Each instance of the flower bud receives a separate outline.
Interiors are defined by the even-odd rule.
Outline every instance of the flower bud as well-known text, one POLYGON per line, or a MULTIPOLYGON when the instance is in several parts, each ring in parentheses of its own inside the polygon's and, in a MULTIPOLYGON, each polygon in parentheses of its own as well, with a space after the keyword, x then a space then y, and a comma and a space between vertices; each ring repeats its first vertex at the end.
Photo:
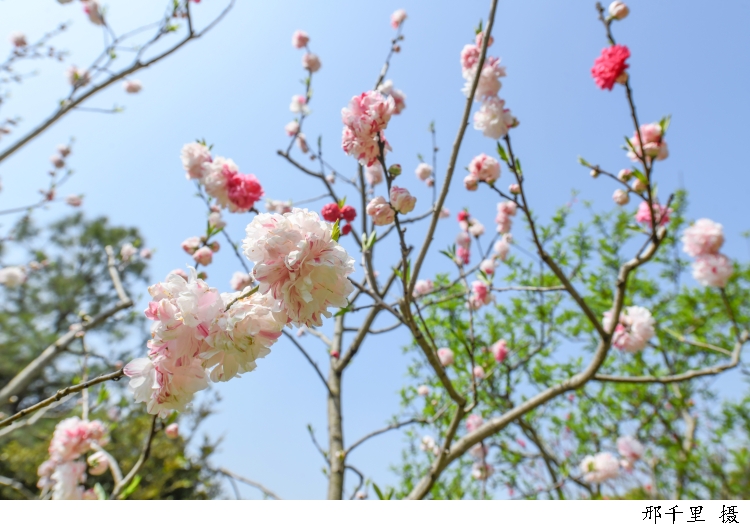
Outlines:
POLYGON ((465 188, 469 191, 473 191, 477 190, 479 181, 476 176, 472 175, 467 175, 464 179, 464 184, 465 188))
POLYGON ((166 427, 165 430, 165 435, 170 439, 174 439, 178 438, 179 434, 179 427, 177 423, 172 423, 166 427))
POLYGON ((417 388, 417 394, 420 396, 428 396, 430 392, 430 388, 425 385, 422 385, 417 388))
POLYGON ((516 184, 510 184, 509 187, 509 192, 512 194, 516 195, 521 193, 521 189, 519 184, 515 183, 516 184))
POLYGON ((389 167, 388 172, 392 178, 394 178, 398 176, 402 173, 402 169, 400 165, 401 164, 394 164, 389 167))
POLYGON ((339 359, 340 355, 339 351, 335 350, 334 350, 330 352, 331 357, 336 358, 334 359, 339 359))
POLYGON ((205 281, 208 277, 207 273, 204 271, 202 271, 197 274, 197 276, 198 278, 205 281))
POLYGON ((633 174, 632 170, 625 168, 627 169, 623 169, 618 173, 617 178, 622 182, 627 182, 632 178, 633 174))
POLYGON ((594 178, 598 178, 598 177, 600 173, 598 169, 595 168, 590 171, 590 174, 593 179, 594 178))
POLYGON ((213 241, 209 246, 209 247, 213 252, 217 252, 220 250, 220 246, 219 242, 215 241, 213 241))
POLYGON ((608 10, 610 18, 618 20, 622 20, 627 17, 629 13, 629 9, 627 5, 623 2, 619 1, 613 1, 609 6, 608 10))
POLYGON ((627 191, 620 189, 616 189, 613 195, 613 199, 615 203, 621 206, 628 204, 629 200, 629 195, 627 191))
POLYGON ((97 476, 105 473, 109 467, 109 461, 105 454, 101 451, 98 451, 88 457, 87 462, 89 466, 89 474, 97 476))
POLYGON ((647 184, 641 180, 640 179, 636 179, 633 184, 632 186, 633 190, 640 193, 646 191, 647 187, 647 184))

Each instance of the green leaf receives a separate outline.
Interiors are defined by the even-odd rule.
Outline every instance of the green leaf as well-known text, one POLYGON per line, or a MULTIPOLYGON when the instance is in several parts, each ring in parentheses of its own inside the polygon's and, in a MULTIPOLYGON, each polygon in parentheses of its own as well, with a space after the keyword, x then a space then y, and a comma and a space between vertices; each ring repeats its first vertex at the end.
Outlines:
POLYGON ((671 122, 671 115, 667 115, 660 120, 659 124, 661 128, 663 137, 666 133, 668 128, 671 122))
POLYGON ((373 481, 372 485, 374 490, 376 494, 380 500, 385 500, 385 498, 382 492, 378 486, 373 481))
POLYGON ((136 475, 135 477, 125 490, 121 494, 122 499, 126 499, 136 490, 140 483, 142 478, 140 475, 136 475))
POLYGON ((100 483, 96 483, 94 487, 94 491, 96 495, 98 500, 108 500, 108 496, 106 492, 100 483))
POLYGON ((332 236, 331 236, 334 241, 338 242, 340 237, 341 232, 340 231, 339 220, 336 220, 336 221, 333 226, 332 231, 332 236))
POLYGON ((340 209, 344 207, 346 204, 346 196, 343 197, 343 198, 338 201, 338 206, 340 209))
POLYGON ((522 172, 521 166, 520 159, 516 158, 515 160, 516 172, 520 175, 524 174, 522 172))
POLYGON ((578 159, 578 163, 586 167, 590 167, 590 165, 583 157, 579 156, 578 159))
POLYGON ((501 142, 497 142, 497 151, 501 159, 508 164, 509 162, 508 157, 503 147, 500 143, 501 142))
POLYGON ((343 315, 351 311, 351 306, 349 303, 346 307, 342 308, 333 315, 335 317, 343 315))
POLYGON ((99 405, 104 402, 109 398, 109 393, 105 385, 101 385, 100 388, 97 399, 96 404, 97 405, 99 405))

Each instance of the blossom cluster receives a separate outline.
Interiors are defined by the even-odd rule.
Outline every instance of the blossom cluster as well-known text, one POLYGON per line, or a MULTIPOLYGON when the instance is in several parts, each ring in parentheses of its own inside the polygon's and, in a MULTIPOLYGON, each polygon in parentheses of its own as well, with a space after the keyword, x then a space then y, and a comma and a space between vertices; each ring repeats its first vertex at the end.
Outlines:
POLYGON ((731 260, 725 255, 719 252, 724 242, 723 226, 706 218, 698 220, 691 226, 685 230, 682 238, 684 251, 696 260, 692 264, 693 277, 702 285, 721 288, 725 287, 733 272, 733 266, 731 260))
MULTIPOLYGON (((624 309, 620 312, 619 320, 613 331, 612 344, 619 350, 631 353, 636 353, 641 351, 645 348, 649 341, 655 334, 654 328, 655 322, 651 314, 647 309, 637 306, 632 306, 624 309)), ((610 329, 612 325, 612 312, 608 311, 604 313, 603 324, 606 329, 610 329)))
POLYGON ((328 203, 321 210, 321 216, 328 222, 344 221, 347 223, 341 226, 341 234, 346 235, 350 233, 352 229, 351 223, 356 217, 357 213, 355 208, 350 205, 346 205, 340 206, 336 203, 328 203))
MULTIPOLYGON (((519 122, 505 106, 505 101, 499 97, 499 91, 502 86, 500 78, 506 76, 505 67, 500 65, 500 58, 488 56, 483 63, 476 89, 474 99, 481 103, 481 107, 474 115, 474 128, 490 138, 497 139, 507 134, 509 128, 517 126, 519 122)), ((466 97, 470 97, 472 87, 477 74, 483 41, 484 33, 480 32, 476 34, 475 43, 466 45, 461 52, 462 75, 465 81, 462 91, 466 97)), ((488 47, 492 45, 493 39, 491 38, 487 43, 488 47)))
MULTIPOLYGON (((44 495, 51 491, 53 500, 76 500, 97 498, 92 491, 85 491, 81 485, 85 479, 87 466, 79 458, 92 449, 106 444, 106 430, 103 424, 98 420, 90 421, 83 420, 77 417, 71 417, 63 420, 56 426, 49 448, 49 459, 40 465, 38 469, 39 480, 37 485, 44 495)), ((109 465, 107 458, 101 451, 97 451, 89 459, 92 464, 91 474, 97 475, 102 474, 108 469, 109 465)))
POLYGON ((501 167, 498 160, 483 153, 473 158, 468 167, 470 173, 464 179, 464 185, 467 190, 472 191, 476 190, 480 182, 485 182, 491 186, 500 177, 501 167))
POLYGON ((227 209, 231 212, 246 212, 252 210, 256 202, 263 196, 264 192, 259 180, 254 175, 240 173, 237 165, 230 159, 219 157, 213 158, 208 147, 202 143, 195 142, 184 145, 181 152, 181 158, 186 174, 186 178, 196 180, 203 185, 208 195, 214 198, 221 207, 227 209))
POLYGON ((361 164, 369 167, 377 162, 380 152, 380 144, 382 143, 385 149, 389 149, 389 145, 383 133, 391 117, 395 113, 396 105, 393 96, 385 95, 378 91, 368 91, 352 98, 348 106, 342 109, 342 120, 344 124, 342 135, 342 148, 348 154, 355 157, 361 164))

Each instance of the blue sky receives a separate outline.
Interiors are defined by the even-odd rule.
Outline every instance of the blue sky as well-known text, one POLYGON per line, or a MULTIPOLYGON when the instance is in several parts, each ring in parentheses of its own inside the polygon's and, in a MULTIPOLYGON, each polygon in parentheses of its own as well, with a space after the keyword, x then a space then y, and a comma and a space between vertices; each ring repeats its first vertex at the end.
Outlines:
MULTIPOLYGON (((429 122, 436 122, 440 181, 464 105, 459 53, 488 11, 489 1, 406 1, 390 3, 274 1, 241 1, 215 30, 156 66, 135 76, 145 85, 141 95, 126 95, 118 84, 86 104, 90 107, 126 106, 121 115, 73 112, 1 166, 0 210, 36 201, 55 146, 76 137, 71 163, 76 173, 61 193, 84 193, 87 214, 109 216, 114 223, 137 225, 156 252, 150 269, 154 281, 189 262, 178 243, 204 229, 205 214, 179 164, 181 145, 202 137, 215 145, 215 154, 233 158, 242 171, 257 174, 270 198, 300 200, 323 193, 318 183, 296 171, 274 153, 288 144, 282 127, 293 117, 288 108, 291 96, 302 91, 301 53, 290 45, 292 31, 304 28, 324 66, 314 79, 313 111, 304 128, 310 140, 322 134, 325 157, 341 172, 354 175, 356 165, 340 151, 340 110, 354 94, 371 89, 389 48, 391 11, 403 7, 408 13, 401 53, 394 58, 388 77, 407 95, 407 110, 392 119, 387 132, 393 150, 388 159, 404 166, 403 183, 418 196, 417 211, 424 211, 431 194, 413 175, 418 153, 429 155, 429 122)), ((629 18, 613 27, 617 40, 631 47, 630 73, 641 122, 655 121, 669 113, 673 117, 668 136, 670 158, 658 164, 656 178, 665 194, 683 181, 690 192, 690 217, 710 217, 726 226, 726 254, 744 261, 749 249, 740 235, 748 226, 746 203, 750 188, 743 159, 750 108, 746 93, 750 36, 745 29, 750 3, 726 1, 708 9, 704 3, 633 1, 629 18)), ((600 208, 612 208, 613 183, 593 179, 575 162, 578 154, 615 172, 629 163, 620 145, 633 132, 623 90, 599 91, 588 72, 606 41, 591 1, 558 2, 550 1, 500 2, 491 51, 508 67, 501 94, 522 124, 513 135, 515 150, 523 162, 532 207, 544 219, 576 189, 600 208)), ((217 387, 223 398, 207 427, 214 436, 225 435, 216 463, 261 482, 285 498, 322 498, 325 494, 323 462, 308 439, 306 424, 311 423, 325 441, 325 392, 313 372, 292 345, 282 340, 254 373, 217 387)), ((4 0, 0 5, 0 57, 10 49, 3 36, 20 29, 32 40, 61 21, 74 22, 57 43, 72 54, 65 64, 36 63, 41 75, 14 89, 0 116, 23 116, 22 130, 45 118, 67 92, 63 73, 68 63, 86 65, 101 50, 101 32, 84 17, 77 2, 62 7, 52 0, 4 0)), ((407 359, 402 353, 404 334, 368 342, 344 377, 345 440, 351 441, 384 424, 396 412, 407 359)), ((352 462, 381 484, 395 481, 387 467, 400 459, 400 434, 388 434, 358 449, 352 462)), ((152 0, 109 0, 108 18, 119 32, 158 18, 165 3, 152 0)), ((454 213, 466 206, 489 228, 493 225, 495 198, 481 191, 472 194, 462 189, 463 170, 458 169, 447 205, 454 213)), ((230 275, 240 268, 230 251, 222 250, 208 270, 210 284, 228 291, 230 275)), ((459 168, 480 152, 492 153, 494 143, 469 127, 459 158, 459 168)), ((205 22, 225 4, 217 0, 205 0, 193 10, 205 22)), ((443 247, 458 231, 452 219, 440 223, 437 236, 443 247)), ((300 339, 322 366, 327 352, 314 337, 300 339)), ((239 240, 250 215, 229 216, 231 234, 239 240)), ((447 261, 437 258, 427 263, 423 276, 447 270, 447 261)), ((55 218, 67 207, 58 205, 40 217, 55 218)), ((409 235, 420 243, 420 228, 409 235)))

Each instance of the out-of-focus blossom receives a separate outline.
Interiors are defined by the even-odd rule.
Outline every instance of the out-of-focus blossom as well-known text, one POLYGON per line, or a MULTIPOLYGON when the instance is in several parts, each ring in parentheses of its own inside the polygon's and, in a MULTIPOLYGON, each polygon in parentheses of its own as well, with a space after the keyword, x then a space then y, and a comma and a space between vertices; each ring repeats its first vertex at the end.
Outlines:
POLYGON ((653 203, 652 208, 649 208, 649 203, 643 200, 640 204, 635 216, 636 222, 653 227, 653 224, 651 216, 651 210, 653 209, 654 216, 659 226, 667 224, 670 220, 670 216, 673 212, 672 208, 668 208, 664 205, 659 204, 655 202, 653 203))
POLYGON ((390 20, 391 20, 391 25, 393 29, 397 29, 403 23, 407 17, 407 12, 403 9, 398 9, 392 13, 390 20))
POLYGON ((165 429, 165 434, 167 438, 171 439, 175 439, 179 437, 179 425, 176 423, 170 423, 165 429))
POLYGON ((584 480, 588 482, 598 484, 617 477, 619 473, 619 462, 611 453, 599 453, 594 456, 586 456, 580 464, 580 468, 584 475, 584 480))
POLYGON ((692 265, 692 271, 694 279, 704 286, 724 288, 733 272, 733 266, 731 260, 726 256, 722 254, 706 254, 698 257, 692 265))
POLYGON ((691 226, 684 231, 682 239, 684 252, 693 257, 697 257, 701 255, 718 253, 724 242, 723 228, 721 224, 715 222, 705 218, 698 220, 691 226))
POLYGON ((620 1, 614 1, 608 6, 608 11, 609 15, 612 19, 621 20, 627 17, 629 13, 629 8, 624 2, 620 1))
POLYGON ((431 279, 419 279, 415 284, 413 295, 415 298, 429 294, 434 289, 434 285, 431 279))
POLYGON ((510 110, 504 107, 505 101, 497 97, 492 97, 485 100, 479 110, 473 116, 474 128, 482 132, 484 136, 498 140, 501 137, 506 135, 509 129, 518 125, 518 120, 511 114, 510 110))
POLYGON ((292 40, 292 46, 298 49, 303 48, 307 45, 309 41, 309 37, 307 33, 300 30, 298 30, 293 33, 292 40))
MULTIPOLYGON (((654 328, 655 322, 650 312, 645 308, 637 306, 631 306, 621 310, 619 321, 615 327, 613 333, 612 343, 617 349, 631 353, 635 353, 641 351, 645 348, 649 341, 655 334, 654 328)), ((604 312, 603 324, 606 329, 610 329, 612 322, 612 316, 611 311, 604 312)))
POLYGON ((27 46, 27 42, 26 35, 21 32, 15 31, 10 34, 9 39, 13 46, 18 47, 22 47, 27 46))
POLYGON ((508 352, 507 342, 502 339, 494 343, 490 348, 491 352, 492 352, 494 357, 497 362, 502 363, 507 358, 508 352))
POLYGON ((137 249, 130 243, 126 243, 121 246, 120 252, 120 256, 122 260, 126 262, 130 260, 137 253, 137 249))
POLYGON ((212 160, 209 149, 201 143, 193 142, 184 145, 181 151, 181 160, 186 173, 186 179, 202 179, 206 174, 208 170, 208 166, 212 160))
POLYGON ((66 204, 67 204, 73 207, 79 207, 82 205, 83 197, 82 195, 69 195, 65 200, 66 204))
POLYGON ((454 355, 453 351, 446 347, 437 349, 437 355, 442 365, 447 367, 454 363, 454 355))
POLYGON ((407 189, 394 186, 391 187, 390 195, 391 203, 396 211, 402 214, 409 213, 414 210, 415 204, 417 199, 409 193, 407 189))
POLYGON ((616 82, 623 83, 627 81, 627 75, 626 71, 629 66, 626 62, 630 55, 629 49, 623 45, 613 45, 603 49, 599 57, 595 59, 594 65, 590 71, 597 85, 602 89, 611 90, 616 82))
POLYGON ((302 58, 302 62, 303 68, 313 73, 317 72, 321 67, 321 63, 320 59, 316 54, 312 53, 305 53, 302 58))
POLYGON ((252 284, 253 282, 252 276, 250 274, 238 271, 234 273, 230 280, 230 286, 233 291, 241 291, 252 284))
POLYGON ((638 460, 643 456, 644 448, 640 442, 631 436, 618 437, 617 446, 619 454, 628 461, 632 463, 638 460))
POLYGON ((195 261, 201 265, 206 266, 212 263, 213 255, 213 251, 209 247, 205 246, 198 249, 194 252, 192 256, 195 261))
POLYGON ((424 181, 426 180, 432 175, 433 169, 429 164, 424 163, 420 163, 417 167, 415 171, 416 176, 421 180, 424 181))
POLYGON ((633 149, 628 149, 627 155, 631 160, 635 162, 640 160, 641 156, 645 156, 648 159, 664 160, 668 157, 669 153, 667 142, 663 138, 664 134, 662 127, 659 123, 651 123, 649 124, 642 124, 639 129, 640 133, 640 139, 638 132, 634 133, 630 140, 633 149), (641 149, 641 140, 643 143, 643 149, 641 149))
POLYGON ((290 105, 290 111, 296 114, 300 113, 303 114, 309 114, 309 108, 307 105, 307 98, 302 95, 296 95, 292 97, 290 105))

